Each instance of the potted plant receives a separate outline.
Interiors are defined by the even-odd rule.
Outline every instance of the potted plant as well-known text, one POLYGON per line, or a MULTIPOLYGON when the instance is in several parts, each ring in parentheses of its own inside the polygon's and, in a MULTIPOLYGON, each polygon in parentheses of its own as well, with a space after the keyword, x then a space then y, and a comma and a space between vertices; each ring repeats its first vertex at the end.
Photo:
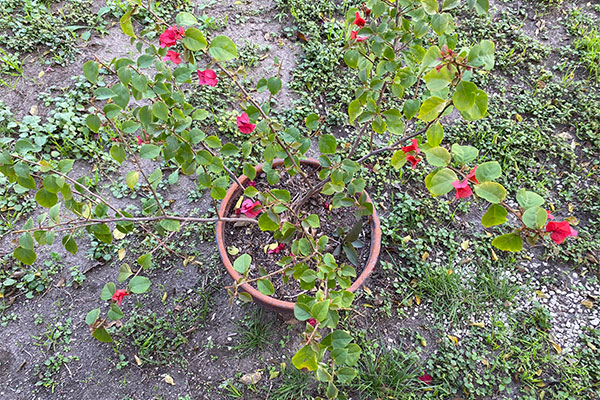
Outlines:
MULTIPOLYGON (((491 243, 500 250, 520 251, 524 240, 532 244, 548 236, 558 244, 576 234, 567 221, 558 222, 542 207, 545 199, 525 188, 516 193, 516 203, 506 203, 507 190, 497 181, 503 171, 496 161, 478 162, 479 149, 459 143, 443 145, 442 118, 454 111, 469 122, 487 116, 488 96, 475 83, 477 74, 494 67, 494 44, 486 39, 468 48, 458 49, 451 10, 461 4, 460 0, 445 0, 440 8, 438 0, 396 1, 368 0, 364 6, 348 10, 344 62, 358 77, 354 100, 348 106, 349 123, 358 127, 352 146, 342 147, 335 136, 321 132, 322 115, 308 114, 304 127, 289 126, 273 117, 271 101, 281 88, 281 79, 276 75, 258 80, 256 92, 268 91, 265 101, 259 102, 240 80, 240 71, 227 64, 239 55, 234 41, 222 34, 207 40, 190 13, 179 13, 173 26, 155 15, 160 40, 150 41, 134 31, 130 17, 143 7, 152 14, 152 9, 138 0, 121 19, 122 31, 137 42, 139 57, 135 60, 124 57, 107 62, 89 61, 83 67, 84 77, 97 86, 86 123, 91 132, 102 132, 111 138, 110 155, 120 165, 127 159, 133 163, 123 178, 131 190, 141 185, 150 193, 141 211, 134 215, 118 207, 90 187, 86 179, 70 177, 73 159, 37 159, 37 147, 27 139, 1 143, 0 172, 25 190, 33 190, 38 203, 49 210, 34 221, 30 218, 18 232, 20 237, 13 254, 21 263, 32 264, 36 259, 36 245, 53 244, 56 232, 68 252, 77 253, 76 233, 83 229, 105 244, 131 233, 137 226, 162 244, 185 223, 217 222, 217 237, 222 258, 235 280, 230 292, 246 298, 243 288, 261 300, 275 294, 275 285, 293 285, 297 290, 285 306, 273 300, 262 301, 289 310, 305 325, 303 344, 292 359, 294 366, 314 371, 317 379, 326 383, 328 398, 338 397, 338 384, 353 380, 361 350, 350 333, 338 328, 339 312, 353 308, 354 291, 375 266, 380 238, 377 214, 366 190, 367 160, 384 155, 395 170, 427 162, 430 172, 423 183, 432 196, 479 197, 490 204, 481 221, 486 228, 511 222, 513 231, 495 237, 491 243), (189 85, 216 86, 224 80, 238 87, 241 99, 230 99, 236 108, 235 124, 246 140, 223 143, 218 136, 208 133, 210 111, 194 107, 189 100, 189 85), (168 211, 157 188, 166 166, 197 179, 199 185, 207 190, 219 212, 213 217, 180 216, 168 211), (145 170, 142 160, 162 160, 163 164, 152 171, 145 170), (318 160, 307 160, 313 137, 318 144, 318 160), (227 165, 233 156, 245 175, 240 177, 227 165), (262 157, 259 167, 249 160, 252 154, 262 157)), ((99 296, 110 303, 106 314, 99 307, 85 316, 93 337, 110 343, 109 325, 124 316, 120 304, 127 295, 146 292, 152 283, 140 273, 150 266, 152 254, 139 256, 137 271, 122 267, 118 285, 109 281, 99 296)), ((478 13, 487 13, 487 1, 467 1, 478 13)))

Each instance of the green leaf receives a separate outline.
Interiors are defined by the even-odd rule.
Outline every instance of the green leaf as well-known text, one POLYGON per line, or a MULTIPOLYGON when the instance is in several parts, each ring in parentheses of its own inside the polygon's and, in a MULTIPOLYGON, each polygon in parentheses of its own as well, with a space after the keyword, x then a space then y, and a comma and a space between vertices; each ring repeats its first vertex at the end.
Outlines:
POLYGON ((454 189, 452 183, 459 179, 458 178, 453 170, 445 168, 436 172, 425 180, 426 186, 432 195, 435 196, 445 195, 454 189))
POLYGON ((151 281, 146 277, 137 275, 139 276, 134 276, 129 282, 129 288, 132 293, 141 294, 147 292, 151 285, 151 281))
POLYGON ((72 235, 65 235, 62 239, 62 243, 66 250, 72 254, 74 255, 77 253, 78 249, 77 245, 73 238, 72 239, 72 235))
POLYGON ((337 378, 343 383, 348 383, 352 381, 357 375, 357 373, 356 369, 347 367, 342 367, 344 368, 339 369, 336 373, 337 378))
POLYGON ((270 93, 273 95, 277 94, 281 88, 282 87, 282 83, 280 78, 276 77, 272 77, 268 79, 267 83, 267 87, 270 93))
POLYGON ((277 200, 286 203, 291 201, 291 196, 289 191, 284 189, 272 189, 271 192, 277 200))
POLYGON ((93 337, 101 342, 108 343, 112 342, 112 338, 108 332, 102 327, 95 329, 92 335, 93 337))
POLYGON ((427 88, 432 92, 438 92, 448 87, 454 78, 454 73, 449 68, 443 67, 438 72, 436 68, 432 68, 423 78, 425 80, 427 88))
POLYGON ((179 12, 176 17, 176 25, 183 26, 192 26, 197 24, 198 22, 194 15, 188 12, 179 12))
POLYGON ((128 187, 132 190, 133 190, 139 178, 139 172, 137 171, 129 171, 126 176, 126 183, 128 187))
POLYGON ((88 312, 85 319, 86 324, 91 325, 95 322, 96 322, 100 314, 100 310, 99 307, 88 312))
POLYGON ((487 70, 493 69, 495 61, 494 53, 495 49, 494 42, 487 40, 482 40, 479 44, 472 47, 469 53, 468 58, 468 65, 476 67, 482 67, 487 70))
POLYGON ((497 248, 501 250, 508 251, 517 252, 522 250, 523 244, 522 238, 519 235, 512 233, 508 234, 505 234, 497 237, 492 241, 492 245, 497 248))
POLYGON ((452 156, 457 163, 462 164, 467 164, 473 161, 478 157, 479 151, 477 148, 470 146, 464 146, 456 144, 453 144, 451 150, 452 156))
POLYGON ((133 273, 128 263, 123 263, 120 268, 119 274, 118 277, 118 281, 121 283, 128 279, 133 273))
POLYGON ((470 109, 474 106, 477 92, 478 88, 474 83, 466 81, 461 81, 456 87, 453 97, 453 105, 460 111, 466 111, 470 109))
POLYGON ((95 133, 98 133, 101 126, 101 121, 97 115, 93 114, 89 114, 86 118, 86 125, 89 129, 95 133))
POLYGON ((116 286, 113 282, 109 282, 104 285, 100 295, 101 300, 107 301, 108 300, 112 299, 112 297, 116 290, 116 286))
POLYGON ((151 261, 152 257, 150 253, 146 253, 137 258, 137 263, 144 269, 148 269, 151 265, 151 261))
POLYGON ((439 8, 438 0, 421 0, 421 3, 426 13, 432 15, 437 13, 439 8))
POLYGON ((100 87, 94 91, 94 96, 95 96, 97 100, 103 100, 111 98, 118 96, 115 92, 108 88, 104 87, 100 87))
POLYGON ((57 195, 54 193, 49 192, 49 191, 44 188, 41 188, 37 193, 35 197, 37 203, 41 205, 42 207, 49 208, 53 206, 57 203, 58 199, 57 195))
POLYGON ((238 57, 237 49, 235 44, 228 36, 221 35, 214 38, 211 42, 209 48, 209 52, 212 57, 217 61, 228 61, 238 57))
POLYGON ((126 153, 122 146, 118 144, 113 144, 110 149, 110 154, 112 158, 120 164, 125 160, 126 154, 126 153))
POLYGON ((344 54, 344 60, 347 66, 353 69, 355 69, 358 67, 359 53, 358 51, 353 49, 348 49, 344 54))
POLYGON ((477 90, 476 92, 474 105, 470 109, 461 111, 459 110, 460 113, 463 118, 468 121, 473 121, 481 119, 487 115, 488 103, 488 96, 485 92, 481 90, 477 90))
POLYGON ((112 243, 113 238, 109 227, 105 224, 96 224, 88 227, 87 228, 91 234, 92 233, 95 238, 104 243, 108 244, 112 243))
POLYGON ((333 135, 327 134, 323 135, 319 138, 319 151, 324 154, 334 154, 337 146, 336 139, 333 135))
POLYGON ((432 17, 431 22, 432 29, 435 31, 438 36, 440 36, 447 32, 450 27, 450 34, 453 26, 451 14, 446 13, 437 14, 432 17))
POLYGON ((207 47, 208 43, 201 31, 195 28, 188 28, 185 32, 185 36, 182 40, 182 44, 188 49, 192 51, 201 51, 207 47))
POLYGON ((502 206, 498 204, 492 204, 483 216, 481 220, 483 226, 487 228, 505 223, 507 220, 508 211, 502 206))
POLYGON ((539 195, 531 191, 526 191, 525 189, 521 189, 517 192, 516 197, 517 201, 523 209, 528 209, 534 207, 538 207, 544 204, 545 200, 539 195))
POLYGON ((135 33, 133 29, 131 18, 132 13, 134 9, 130 8, 120 19, 120 25, 122 30, 124 34, 133 38, 136 38, 135 33))
MULTIPOLYGON (((155 60, 154 56, 153 56, 149 54, 142 54, 136 61, 136 63, 140 69, 143 69, 148 68, 153 65, 155 60)), ((137 76, 133 78, 133 80, 132 84, 136 85, 136 78, 143 79, 145 82, 146 80, 145 76, 141 75, 137 75, 137 76)))
POLYGON ((404 102, 403 109, 403 113, 408 120, 410 120, 416 115, 419 110, 419 108, 421 105, 420 101, 415 99, 409 99, 404 102))
POLYGON ((540 229, 544 227, 546 223, 547 219, 547 214, 546 210, 538 206, 534 206, 526 210, 523 214, 522 219, 524 224, 528 227, 532 229, 540 229))
POLYGON ((169 109, 167 105, 165 103, 158 101, 159 102, 155 102, 152 106, 152 112, 155 117, 159 119, 164 121, 168 120, 169 116, 169 109))
POLYGON ((426 133, 427 139, 427 143, 432 147, 436 147, 440 145, 443 139, 444 134, 442 125, 438 122, 427 129, 426 133))
POLYGON ((479 15, 487 15, 489 8, 489 0, 468 0, 468 4, 470 8, 474 8, 479 15))
POLYGON ((257 282, 257 289, 263 294, 269 296, 273 295, 275 292, 274 287, 270 280, 266 279, 259 279, 257 282))
POLYGON ((476 170, 475 176, 478 182, 483 183, 481 182, 492 181, 500 177, 502 173, 501 165, 496 161, 489 161, 491 162, 486 162, 479 165, 476 170))
POLYGON ((449 151, 442 147, 434 147, 425 151, 426 155, 427 162, 433 166, 442 167, 447 166, 450 162, 451 157, 449 151))
POLYGON ((14 249, 13 256, 22 263, 26 265, 32 265, 35 261, 37 258, 36 253, 31 249, 25 248, 20 246, 14 249))
POLYGON ((459 6, 461 1, 462 0, 444 0, 442 7, 442 11, 445 11, 453 9, 459 6))
POLYGON ((180 228, 180 221, 176 220, 166 219, 160 221, 160 226, 166 230, 169 231, 174 232, 178 232, 180 228))
POLYGON ((335 348, 345 348, 353 339, 351 335, 344 331, 340 330, 335 330, 330 334, 323 339, 321 343, 323 346, 335 348))
POLYGON ((337 399, 338 397, 339 392, 337 388, 333 382, 329 380, 326 392, 328 399, 337 399))
POLYGON ((108 318, 113 321, 118 320, 124 317, 124 315, 122 311, 118 305, 113 303, 112 303, 108 312, 107 315, 108 318))
POLYGON ((295 367, 300 370, 306 368, 310 371, 314 371, 318 368, 317 358, 317 354, 312 349, 310 345, 308 345, 301 348, 292 358, 292 362, 295 367))
POLYGON ((505 188, 501 184, 494 182, 484 182, 474 186, 475 192, 478 196, 483 198, 492 203, 500 203, 505 199, 507 194, 505 188))
POLYGON ((317 302, 312 306, 311 311, 312 316, 319 322, 323 322, 327 316, 327 314, 329 310, 329 300, 325 300, 323 301, 317 302))
POLYGON ((393 153, 391 160, 391 163, 392 167, 396 169, 400 169, 407 161, 406 154, 402 150, 398 150, 393 153))
POLYGON ((395 109, 391 109, 386 111, 382 114, 384 116, 388 131, 394 134, 403 134, 405 130, 405 124, 404 119, 402 114, 399 110, 395 109))
POLYGON ((160 153, 160 147, 157 146, 152 144, 145 144, 141 147, 140 152, 140 157, 144 159, 153 159, 157 157, 160 153))
POLYGON ((247 254, 244 254, 240 256, 234 261, 233 266, 234 270, 243 275, 247 272, 251 264, 252 260, 251 256, 247 254))
POLYGON ((438 97, 433 96, 424 101, 419 111, 417 118, 425 122, 429 122, 435 120, 440 114, 448 102, 438 97))
POLYGON ((99 73, 99 68, 97 63, 91 60, 84 63, 83 68, 83 72, 86 79, 93 84, 96 84, 99 73))
POLYGON ((353 124, 355 120, 362 112, 362 105, 360 101, 361 100, 356 99, 352 101, 351 101, 348 107, 349 121, 350 124, 353 124))
POLYGON ((319 228, 320 226, 320 222, 319 218, 317 214, 311 214, 305 218, 303 222, 305 222, 309 226, 315 228, 319 228))

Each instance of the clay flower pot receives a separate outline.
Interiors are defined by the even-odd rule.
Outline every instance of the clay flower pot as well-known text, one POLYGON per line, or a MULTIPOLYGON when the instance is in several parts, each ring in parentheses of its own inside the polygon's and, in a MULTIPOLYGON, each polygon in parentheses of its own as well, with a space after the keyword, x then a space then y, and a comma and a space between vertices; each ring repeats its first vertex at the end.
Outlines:
MULTIPOLYGON (((356 279, 348 290, 352 292, 356 291, 365 281, 373 270, 378 260, 381 246, 381 232, 380 223, 375 208, 373 215, 369 217, 371 228, 371 239, 369 256, 362 272, 356 279)), ((293 313, 295 303, 281 300, 263 294, 249 284, 242 284, 241 289, 251 295, 254 301, 265 307, 283 314, 288 314, 293 313)), ((225 222, 217 222, 216 227, 216 237, 218 248, 222 261, 231 277, 236 281, 240 279, 241 275, 233 269, 233 264, 226 249, 225 240, 225 222)), ((222 217, 229 215, 229 211, 233 204, 233 201, 240 190, 237 184, 233 183, 222 202, 219 211, 219 216, 222 217)), ((301 164, 319 167, 319 161, 314 159, 301 160, 301 164)), ((283 165, 283 160, 274 160, 273 167, 283 165)), ((240 183, 244 184, 248 179, 244 174, 239 179, 240 183)), ((262 164, 255 167, 258 175, 262 172, 262 164)), ((367 193, 367 201, 371 202, 371 199, 367 193)))

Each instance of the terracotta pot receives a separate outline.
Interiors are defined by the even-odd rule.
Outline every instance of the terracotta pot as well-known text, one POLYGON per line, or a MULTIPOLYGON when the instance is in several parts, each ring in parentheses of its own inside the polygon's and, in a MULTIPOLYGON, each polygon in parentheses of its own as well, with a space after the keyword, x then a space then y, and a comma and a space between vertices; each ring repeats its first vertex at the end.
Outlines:
MULTIPOLYGON (((371 224, 371 236, 370 253, 365 266, 362 272, 353 283, 349 290, 352 292, 356 291, 366 280, 373 270, 378 260, 381 244, 381 232, 380 223, 375 208, 373 215, 369 217, 371 224)), ((295 302, 283 301, 263 294, 249 284, 242 284, 241 289, 251 295, 254 301, 265 307, 276 311, 283 314, 288 314, 293 313, 295 302)), ((217 222, 216 229, 216 237, 218 248, 222 261, 231 277, 236 281, 241 278, 241 274, 234 270, 232 263, 227 252, 224 238, 225 232, 225 222, 217 222)), ((239 193, 240 189, 235 182, 229 189, 226 196, 222 202, 219 211, 219 216, 224 217, 228 216, 234 200, 239 193)), ((315 159, 301 160, 301 164, 319 167, 319 162, 315 159)), ((244 184, 249 179, 243 174, 239 179, 240 183, 244 184)), ((283 164, 283 160, 275 160, 272 166, 279 166, 283 164)), ((262 164, 255 167, 258 175, 262 172, 262 164)), ((367 201, 372 201, 367 193, 367 201)))

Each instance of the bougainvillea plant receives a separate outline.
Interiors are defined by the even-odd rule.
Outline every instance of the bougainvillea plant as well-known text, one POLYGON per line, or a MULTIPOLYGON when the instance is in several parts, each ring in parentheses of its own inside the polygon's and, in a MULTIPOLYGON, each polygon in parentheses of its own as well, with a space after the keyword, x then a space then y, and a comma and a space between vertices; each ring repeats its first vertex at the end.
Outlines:
MULTIPOLYGON (((239 69, 232 69, 230 62, 239 56, 235 43, 223 34, 207 40, 193 15, 181 12, 172 25, 155 15, 157 27, 153 41, 133 29, 131 18, 140 8, 152 9, 136 0, 121 20, 122 31, 137 42, 138 59, 120 58, 108 62, 88 61, 83 68, 84 75, 96 87, 86 125, 90 131, 111 137, 110 155, 118 164, 130 166, 122 178, 131 191, 142 186, 148 193, 143 209, 135 214, 121 209, 94 190, 89 177, 72 178, 73 160, 40 157, 41 146, 26 138, 1 142, 0 171, 23 190, 35 191, 36 202, 49 210, 24 224, 13 257, 28 266, 36 260, 36 246, 53 243, 57 232, 66 250, 74 254, 78 251, 79 232, 83 229, 101 242, 110 243, 139 229, 162 244, 185 224, 218 221, 255 224, 262 230, 272 232, 274 241, 264 251, 279 258, 277 272, 250 279, 252 254, 237 255, 233 266, 243 277, 231 288, 231 294, 244 296, 236 290, 243 282, 252 282, 263 294, 273 295, 272 279, 297 280, 305 292, 298 296, 294 312, 296 319, 305 322, 304 342, 291 361, 298 368, 314 371, 317 379, 325 384, 328 398, 338 397, 338 385, 353 380, 361 350, 349 332, 338 328, 339 313, 352 307, 355 295, 347 290, 356 274, 355 266, 329 251, 327 236, 319 233, 320 217, 304 212, 302 206, 316 194, 327 196, 326 210, 345 208, 361 217, 373 214, 373 206, 365 197, 365 162, 375 156, 387 156, 392 168, 416 168, 425 163, 430 170, 423 185, 434 197, 450 195, 458 199, 477 197, 490 203, 480 222, 487 228, 512 223, 510 232, 498 235, 491 242, 498 250, 521 251, 524 241, 530 244, 549 239, 559 244, 578 233, 565 221, 549 221, 554 218, 544 207, 544 198, 523 188, 516 193, 516 203, 507 201, 507 190, 497 181, 503 172, 498 161, 479 162, 477 148, 459 143, 443 144, 442 118, 455 110, 464 120, 473 121, 486 117, 489 96, 473 82, 475 74, 494 69, 494 43, 486 39, 468 48, 458 48, 453 18, 448 11, 460 6, 461 0, 445 0, 441 6, 437 0, 368 0, 362 7, 350 9, 345 20, 347 42, 343 61, 358 77, 355 98, 348 106, 349 123, 355 125, 358 133, 352 145, 344 148, 333 135, 321 133, 319 128, 323 115, 309 114, 304 127, 287 126, 271 114, 271 101, 283 86, 278 75, 258 80, 256 92, 268 90, 270 95, 263 101, 255 100, 252 89, 243 86, 239 69), (228 187, 234 183, 245 189, 231 217, 199 217, 174 215, 161 200, 158 187, 167 168, 195 178, 216 203, 225 198, 228 187), (209 134, 199 127, 208 123, 211 112, 193 106, 188 98, 192 85, 218 86, 222 81, 236 85, 241 97, 229 100, 236 106, 234 123, 245 141, 222 143, 218 136, 209 134), (284 170, 305 180, 308 189, 293 196, 286 189, 257 190, 255 165, 247 161, 254 147, 260 148, 267 182, 274 186, 284 170), (321 170, 312 183, 299 165, 317 136, 321 170), (242 159, 243 171, 250 181, 245 187, 227 165, 233 155, 242 159), (161 165, 148 172, 141 160, 162 161, 161 165), (277 158, 284 160, 281 168, 272 167, 277 158), (367 142, 369 151, 358 151, 367 142)), ((151 280, 140 274, 152 264, 152 252, 138 257, 136 269, 123 264, 116 284, 108 281, 99 297, 108 302, 106 313, 99 307, 85 316, 94 338, 110 343, 110 326, 124 316, 120 307, 130 294, 147 292, 151 280)), ((468 0, 469 5, 481 14, 488 12, 487 0, 468 0)), ((353 254, 351 239, 342 254, 353 254)), ((428 375, 418 379, 431 382, 428 375)))

